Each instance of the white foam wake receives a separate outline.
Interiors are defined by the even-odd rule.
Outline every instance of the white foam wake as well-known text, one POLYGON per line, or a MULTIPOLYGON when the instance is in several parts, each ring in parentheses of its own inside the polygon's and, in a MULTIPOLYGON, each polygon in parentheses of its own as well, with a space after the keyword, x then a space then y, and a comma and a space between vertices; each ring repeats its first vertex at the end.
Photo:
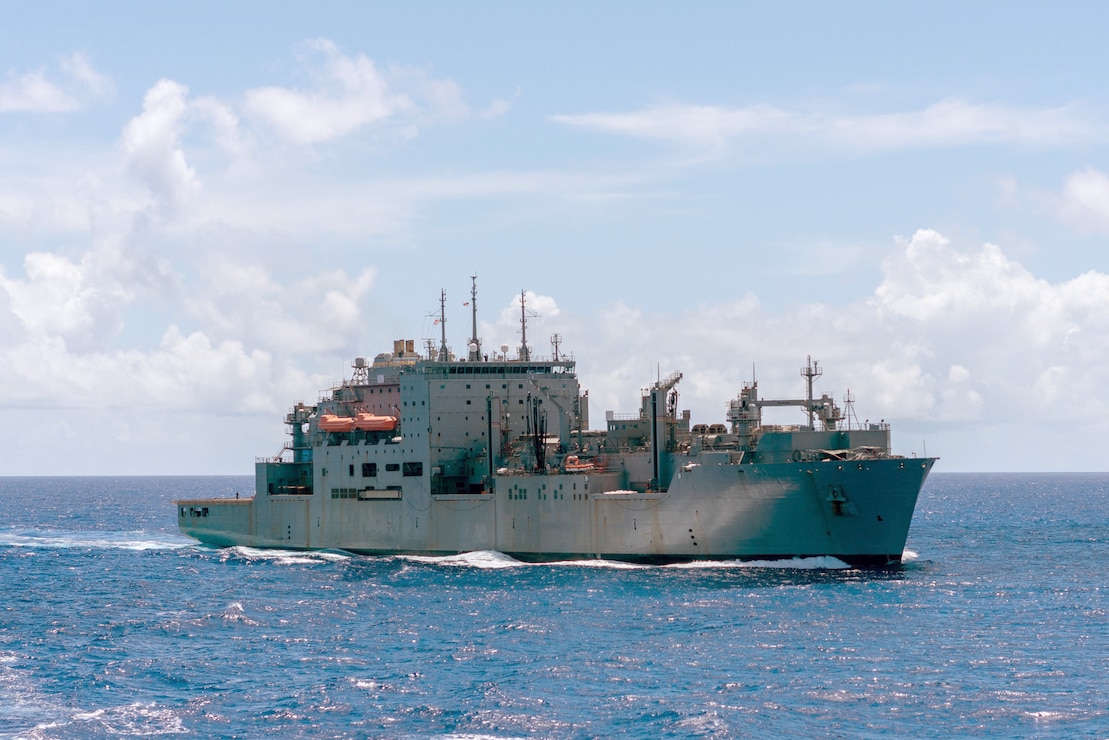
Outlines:
POLYGON ((525 566, 526 564, 509 556, 497 551, 476 551, 448 556, 418 556, 412 555, 400 556, 400 559, 424 563, 453 566, 465 566, 483 569, 499 569, 525 566))
POLYGON ((401 560, 448 566, 464 566, 485 569, 498 569, 518 567, 585 567, 615 569, 649 569, 653 568, 700 569, 768 568, 810 570, 835 570, 850 569, 850 565, 837 558, 829 556, 754 561, 732 560, 707 560, 663 565, 659 566, 603 559, 583 559, 534 563, 524 562, 497 551, 477 551, 447 556, 423 556, 409 555, 397 556, 401 560))
POLYGON ((316 564, 323 562, 337 562, 351 559, 351 555, 331 550, 320 550, 304 551, 258 548, 243 546, 236 546, 220 552, 249 560, 260 560, 271 561, 279 565, 316 564))
POLYGON ((812 557, 796 557, 788 559, 772 560, 755 560, 695 561, 664 566, 670 568, 700 569, 713 568, 753 568, 776 569, 817 570, 837 570, 850 569, 850 565, 839 559, 832 556, 816 556, 812 557))
POLYGON ((173 550, 191 546, 196 544, 193 540, 180 536, 166 534, 145 532, 68 531, 47 530, 0 530, 0 547, 59 549, 70 548, 95 549, 116 549, 140 551, 147 550, 173 550))

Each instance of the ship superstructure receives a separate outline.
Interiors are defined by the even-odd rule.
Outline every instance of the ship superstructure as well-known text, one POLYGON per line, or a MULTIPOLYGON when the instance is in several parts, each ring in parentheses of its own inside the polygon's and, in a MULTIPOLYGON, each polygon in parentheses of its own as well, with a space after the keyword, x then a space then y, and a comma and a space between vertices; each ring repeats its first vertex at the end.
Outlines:
POLYGON ((351 377, 311 404, 297 403, 285 416, 291 439, 279 456, 257 460, 255 497, 177 501, 180 531, 208 544, 305 549, 330 548, 370 554, 449 554, 494 549, 524 560, 603 558, 646 562, 834 556, 854 565, 899 563, 918 494, 936 459, 893 456, 888 424, 859 424, 851 412, 850 396, 843 410, 828 396, 813 397, 813 383, 822 371, 811 359, 802 370, 807 392, 803 399, 761 400, 756 382, 746 383, 727 409, 727 424, 691 425, 690 412, 678 410, 679 372, 658 380, 642 391, 637 413, 606 413, 605 430, 589 430, 589 396, 579 385, 574 358, 561 352, 559 336, 552 337, 552 356, 538 359, 527 344, 525 294, 521 294, 521 345, 488 352, 477 337, 476 286, 471 293, 474 330, 463 357, 449 351, 445 334, 417 352, 415 340, 396 340, 392 352, 354 360, 351 377), (798 406, 807 424, 764 425, 763 408, 798 406))

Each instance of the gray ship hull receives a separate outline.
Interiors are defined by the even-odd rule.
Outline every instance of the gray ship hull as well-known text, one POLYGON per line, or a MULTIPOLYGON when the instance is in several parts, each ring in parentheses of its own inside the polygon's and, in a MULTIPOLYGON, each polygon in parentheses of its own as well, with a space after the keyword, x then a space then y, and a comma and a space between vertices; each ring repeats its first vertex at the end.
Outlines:
POLYGON ((393 491, 366 491, 351 497, 258 494, 253 500, 208 499, 177 502, 180 531, 210 545, 300 549, 336 549, 374 555, 410 554, 443 555, 486 550, 499 551, 528 562, 596 558, 652 563, 721 559, 758 560, 830 555, 855 566, 900 563, 917 497, 935 459, 893 458, 860 462, 830 461, 799 463, 697 465, 678 471, 664 492, 613 490, 618 474, 601 472, 495 476, 483 493, 434 495, 417 485, 393 491))
MULTIPOLYGON (((936 459, 903 457, 891 453, 889 424, 857 422, 849 393, 842 410, 827 393, 816 397, 812 383, 824 372, 810 358, 801 371, 806 390, 804 398, 762 399, 756 382, 746 383, 726 408, 727 423, 693 424, 690 410, 679 410, 678 371, 643 389, 636 413, 606 412, 603 430, 589 426, 589 392, 580 388, 574 359, 561 352, 555 336, 553 358, 536 358, 524 340, 513 359, 507 352, 485 354, 476 333, 464 358, 453 356, 445 342, 417 352, 414 340, 395 340, 392 352, 354 360, 352 377, 323 395, 316 404, 297 402, 284 418, 291 438, 279 456, 257 460, 254 498, 176 501, 180 531, 210 545, 300 549, 339 549, 357 553, 445 555, 496 550, 523 560, 610 559, 643 562, 833 556, 851 564, 888 564, 901 560, 917 497, 936 459), (799 425, 764 424, 764 407, 799 409, 799 425)), ((526 313, 521 293, 521 340, 525 338, 526 313)))

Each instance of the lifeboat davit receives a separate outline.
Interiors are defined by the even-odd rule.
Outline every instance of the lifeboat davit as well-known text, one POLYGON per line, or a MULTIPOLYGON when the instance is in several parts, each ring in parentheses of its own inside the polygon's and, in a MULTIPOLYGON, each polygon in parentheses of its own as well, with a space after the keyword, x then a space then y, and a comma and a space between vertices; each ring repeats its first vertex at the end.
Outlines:
POLYGON ((354 422, 354 428, 358 430, 369 431, 391 431, 396 428, 397 419, 393 416, 380 416, 363 412, 356 415, 354 422))
POLYGON ((331 432, 347 432, 352 431, 355 427, 356 420, 352 417, 347 417, 330 414, 324 414, 320 416, 319 427, 322 431, 331 432))

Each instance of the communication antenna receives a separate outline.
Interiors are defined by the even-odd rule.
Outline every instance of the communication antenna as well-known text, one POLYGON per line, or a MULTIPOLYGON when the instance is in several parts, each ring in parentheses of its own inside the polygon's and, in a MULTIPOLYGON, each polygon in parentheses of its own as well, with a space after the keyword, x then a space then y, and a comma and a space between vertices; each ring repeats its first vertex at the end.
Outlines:
POLYGON ((469 345, 469 351, 468 358, 471 362, 481 360, 481 343, 477 333, 477 327, 476 274, 471 276, 472 284, 470 305, 472 316, 472 336, 469 345))
POLYGON ((519 349, 519 360, 526 362, 531 360, 530 351, 526 338, 526 325, 528 316, 535 317, 539 316, 534 312, 526 310, 526 294, 524 290, 521 290, 520 302, 521 310, 521 345, 519 349))
POLYGON ((855 397, 848 387, 844 397, 845 413, 848 429, 860 428, 854 409, 854 405, 855 397))
POLYGON ((449 354, 447 349, 445 325, 446 321, 445 316, 445 290, 441 290, 440 313, 439 321, 441 332, 441 337, 438 360, 441 362, 448 362, 449 354))
POLYGON ((562 339, 561 334, 557 333, 551 334, 551 342, 554 362, 558 362, 560 358, 559 349, 562 339))
POLYGON ((814 428, 813 389, 813 383, 814 379, 822 376, 823 372, 817 361, 812 361, 811 356, 807 356, 807 363, 805 367, 801 369, 800 373, 802 377, 806 378, 807 384, 807 399, 806 412, 808 416, 810 429, 814 428))

